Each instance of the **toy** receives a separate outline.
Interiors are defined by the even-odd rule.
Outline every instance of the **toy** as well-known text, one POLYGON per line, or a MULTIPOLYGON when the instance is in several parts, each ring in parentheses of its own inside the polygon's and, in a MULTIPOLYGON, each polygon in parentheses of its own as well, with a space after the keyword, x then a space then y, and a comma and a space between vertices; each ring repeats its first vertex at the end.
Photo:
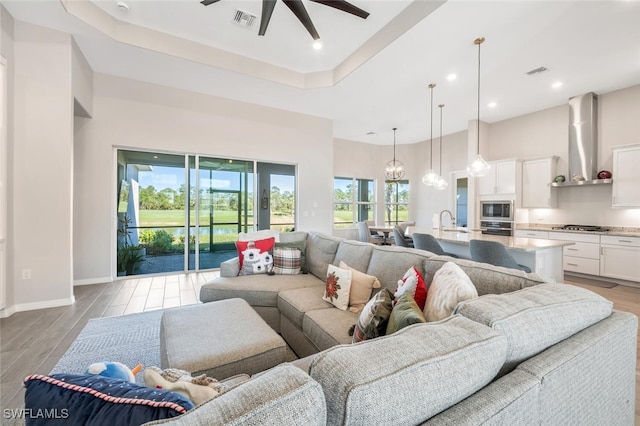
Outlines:
POLYGON ((168 369, 162 370, 156 367, 150 367, 144 370, 143 375, 145 386, 158 388, 179 393, 191 400, 194 404, 198 405, 211 399, 227 390, 225 386, 221 384, 216 380, 205 375, 204 374, 196 377, 192 377, 189 372, 177 369, 168 369))
POLYGON ((142 364, 138 364, 133 370, 119 362, 100 362, 89 365, 84 374, 97 375, 125 380, 131 382, 135 382, 135 375, 143 368, 142 364))

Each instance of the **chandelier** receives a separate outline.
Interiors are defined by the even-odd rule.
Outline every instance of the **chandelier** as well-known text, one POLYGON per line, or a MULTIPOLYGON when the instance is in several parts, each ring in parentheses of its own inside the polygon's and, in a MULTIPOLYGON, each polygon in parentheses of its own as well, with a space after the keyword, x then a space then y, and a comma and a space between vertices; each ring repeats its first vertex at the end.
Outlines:
POLYGON ((405 175, 405 169, 404 164, 400 161, 396 159, 395 151, 396 147, 396 132, 397 128, 393 128, 394 137, 393 140, 393 159, 386 164, 385 169, 385 179, 390 182, 397 182, 401 180, 405 175))

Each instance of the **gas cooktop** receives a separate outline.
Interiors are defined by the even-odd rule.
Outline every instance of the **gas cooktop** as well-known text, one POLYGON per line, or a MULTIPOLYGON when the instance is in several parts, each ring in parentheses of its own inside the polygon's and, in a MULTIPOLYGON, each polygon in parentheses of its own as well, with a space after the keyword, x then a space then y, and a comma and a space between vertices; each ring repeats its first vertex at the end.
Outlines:
POLYGON ((582 225, 564 225, 555 227, 551 229, 564 230, 582 231, 595 232, 606 232, 611 229, 607 227, 596 226, 582 225))

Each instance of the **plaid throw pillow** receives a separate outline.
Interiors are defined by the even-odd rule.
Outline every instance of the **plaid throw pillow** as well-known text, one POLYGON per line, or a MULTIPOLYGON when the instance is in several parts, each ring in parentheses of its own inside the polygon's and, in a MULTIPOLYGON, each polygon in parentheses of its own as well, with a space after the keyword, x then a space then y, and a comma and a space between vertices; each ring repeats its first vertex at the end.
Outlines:
POLYGON ((388 289, 384 288, 370 299, 361 312, 354 329, 352 339, 352 343, 357 343, 361 341, 375 338, 384 335, 386 331, 388 321, 392 311, 392 302, 394 297, 388 289))
POLYGON ((294 248, 276 247, 273 252, 273 263, 274 261, 273 272, 276 274, 299 274, 301 271, 301 250, 294 248))

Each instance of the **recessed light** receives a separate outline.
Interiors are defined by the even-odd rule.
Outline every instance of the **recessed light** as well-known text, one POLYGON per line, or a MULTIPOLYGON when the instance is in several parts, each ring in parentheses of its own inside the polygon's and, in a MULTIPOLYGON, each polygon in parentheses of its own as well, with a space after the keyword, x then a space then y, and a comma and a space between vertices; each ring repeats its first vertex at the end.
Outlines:
POLYGON ((318 50, 322 48, 322 44, 320 40, 318 40, 313 43, 313 48, 316 50, 318 50))
POLYGON ((446 77, 448 81, 453 81, 457 79, 457 75, 452 73, 453 74, 450 74, 446 77))
POLYGON ((559 82, 555 82, 552 84, 552 88, 560 88, 563 84, 562 82, 558 81, 559 82))
POLYGON ((489 108, 495 108, 497 105, 497 103, 495 102, 490 102, 488 105, 489 108))

